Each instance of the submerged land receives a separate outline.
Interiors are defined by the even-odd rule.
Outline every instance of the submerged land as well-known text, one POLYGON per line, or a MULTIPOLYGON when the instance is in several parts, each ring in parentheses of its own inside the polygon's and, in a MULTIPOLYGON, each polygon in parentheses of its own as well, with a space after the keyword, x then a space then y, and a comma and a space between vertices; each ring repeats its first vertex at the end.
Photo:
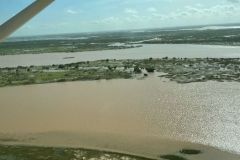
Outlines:
POLYGON ((240 82, 240 58, 170 58, 167 57, 159 59, 153 59, 153 58, 138 60, 108 60, 110 59, 95 61, 90 61, 67 64, 42 66, 33 66, 25 67, 21 66, 10 68, 0 68, 0 87, 18 85, 37 84, 58 82, 77 81, 109 79, 125 79, 147 77, 153 73, 160 73, 159 78, 166 78, 172 81, 179 83, 204 82, 209 81, 215 81, 222 82, 227 81, 236 82, 240 82))

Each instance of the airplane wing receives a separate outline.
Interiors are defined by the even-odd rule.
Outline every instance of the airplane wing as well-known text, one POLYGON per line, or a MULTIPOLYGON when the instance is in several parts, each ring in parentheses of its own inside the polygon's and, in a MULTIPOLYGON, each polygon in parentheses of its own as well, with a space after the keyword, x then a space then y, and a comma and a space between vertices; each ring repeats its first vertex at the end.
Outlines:
POLYGON ((26 23, 29 20, 39 13, 42 10, 54 1, 55 0, 37 0, 34 2, 26 8, 0 26, 0 42, 2 42, 2 41, 16 30, 26 23))

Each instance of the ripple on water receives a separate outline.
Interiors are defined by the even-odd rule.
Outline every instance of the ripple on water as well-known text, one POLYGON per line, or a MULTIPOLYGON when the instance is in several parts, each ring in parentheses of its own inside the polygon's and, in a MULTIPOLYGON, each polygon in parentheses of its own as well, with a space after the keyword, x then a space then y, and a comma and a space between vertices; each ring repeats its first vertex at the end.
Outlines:
POLYGON ((231 82, 210 82, 183 84, 179 84, 172 82, 162 82, 157 78, 148 78, 144 80, 136 80, 132 79, 126 80, 97 81, 85 82, 73 82, 53 84, 36 85, 0 88, 0 130, 7 132, 30 132, 32 133, 54 131, 69 131, 104 132, 134 135, 147 136, 163 137, 176 140, 187 141, 214 146, 226 150, 236 152, 240 152, 240 143, 238 143, 240 138, 240 88, 239 83, 231 82))

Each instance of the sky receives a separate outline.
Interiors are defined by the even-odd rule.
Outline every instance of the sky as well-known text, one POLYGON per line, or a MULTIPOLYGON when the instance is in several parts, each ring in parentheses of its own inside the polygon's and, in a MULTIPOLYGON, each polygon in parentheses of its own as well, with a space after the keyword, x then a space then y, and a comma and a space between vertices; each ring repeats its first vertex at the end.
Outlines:
MULTIPOLYGON (((91 32, 121 30, 135 29, 156 28, 196 25, 232 23, 236 23, 240 22, 240 0, 55 0, 52 4, 13 34, 12 36, 19 36, 42 35, 48 34, 69 33, 91 32)), ((25 7, 33 2, 33 0, 0 0, 0 25, 25 7)))

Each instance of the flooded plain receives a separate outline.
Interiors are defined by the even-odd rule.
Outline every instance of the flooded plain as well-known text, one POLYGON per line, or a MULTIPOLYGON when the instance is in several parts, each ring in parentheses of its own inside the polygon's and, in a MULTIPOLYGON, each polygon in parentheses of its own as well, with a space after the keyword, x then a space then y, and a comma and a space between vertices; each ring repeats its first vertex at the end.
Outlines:
MULTIPOLYGON (((228 152, 240 154, 240 87, 238 82, 208 82, 184 84, 179 84, 160 78, 155 75, 150 75, 147 79, 110 80, 58 83, 0 88, 0 144, 6 143, 47 146, 61 146, 95 148, 132 153, 156 158, 161 154, 171 153, 175 154, 180 149, 188 147, 203 150, 206 154, 196 156, 194 160, 207 159, 225 159, 232 160, 239 159, 239 156, 230 154, 228 152)), ((199 45, 167 45, 145 45, 141 48, 73 53, 55 53, 0 56, 0 67, 13 67, 18 66, 41 65, 63 64, 82 61, 91 61, 105 59, 134 59, 172 57, 203 58, 208 57, 221 58, 240 58, 240 47, 199 45)))
POLYGON ((142 59, 151 57, 154 58, 170 57, 199 58, 204 58, 208 57, 215 58, 240 58, 240 46, 228 46, 206 45, 202 45, 180 44, 144 44, 143 47, 138 48, 126 49, 113 50, 93 51, 82 52, 70 53, 55 53, 33 54, 9 55, 4 56, 0 56, 0 67, 15 67, 20 66, 41 65, 64 64, 82 61, 92 61, 106 59, 142 59))
MULTIPOLYGON (((204 150, 212 153, 213 157, 209 156, 205 159, 236 159, 240 157, 234 157, 214 149, 202 146, 203 145, 212 146, 227 151, 240 154, 240 88, 239 83, 229 82, 209 82, 185 84, 178 84, 174 82, 169 82, 165 79, 161 79, 155 75, 150 76, 152 77, 142 80, 133 79, 123 80, 109 80, 78 82, 73 82, 0 88, 0 132, 2 137, 9 135, 24 135, 21 140, 14 142, 20 144, 70 146, 76 147, 103 148, 147 155, 156 155, 166 151, 170 153, 189 146, 204 150)), ((203 157, 196 157, 197 160, 203 157)))

